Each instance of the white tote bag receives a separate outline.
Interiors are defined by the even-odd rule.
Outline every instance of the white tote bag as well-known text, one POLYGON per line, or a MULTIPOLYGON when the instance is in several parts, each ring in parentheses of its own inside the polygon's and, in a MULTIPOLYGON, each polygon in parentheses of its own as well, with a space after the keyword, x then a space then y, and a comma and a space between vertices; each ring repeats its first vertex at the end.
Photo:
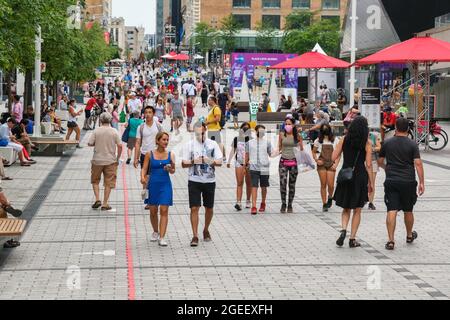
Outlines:
POLYGON ((315 169, 315 162, 312 156, 311 146, 310 144, 306 144, 303 149, 305 150, 301 151, 299 147, 294 148, 294 153, 295 153, 298 165, 298 169, 300 173, 302 173, 310 171, 315 169))

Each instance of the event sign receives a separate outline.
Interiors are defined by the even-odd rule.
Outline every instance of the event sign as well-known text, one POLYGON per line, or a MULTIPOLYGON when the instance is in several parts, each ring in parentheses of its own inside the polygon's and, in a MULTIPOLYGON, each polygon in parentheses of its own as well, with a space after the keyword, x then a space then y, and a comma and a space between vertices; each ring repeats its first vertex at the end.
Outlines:
POLYGON ((381 121, 380 107, 381 103, 381 88, 362 88, 361 91, 360 101, 361 111, 361 115, 367 118, 369 126, 369 128, 375 128, 379 129, 381 121))
MULTIPOLYGON (((243 73, 246 72, 248 76, 248 80, 251 85, 253 82, 253 76, 255 73, 255 69, 259 67, 264 67, 268 68, 270 67, 298 56, 297 54, 277 54, 255 53, 233 53, 231 56, 231 62, 232 74, 230 86, 232 88, 242 87, 242 83, 243 73)), ((298 88, 298 69, 291 69, 286 71, 286 88, 298 88)))
POLYGON ((250 121, 257 121, 257 115, 259 107, 259 102, 255 101, 251 101, 250 104, 250 121))

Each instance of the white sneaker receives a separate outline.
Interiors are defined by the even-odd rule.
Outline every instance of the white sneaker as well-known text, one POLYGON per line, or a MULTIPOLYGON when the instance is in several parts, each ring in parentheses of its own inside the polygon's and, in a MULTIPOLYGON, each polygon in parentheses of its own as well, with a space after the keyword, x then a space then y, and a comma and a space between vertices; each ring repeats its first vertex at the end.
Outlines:
POLYGON ((159 240, 159 233, 154 232, 152 235, 151 239, 150 240, 151 242, 155 242, 159 240))
POLYGON ((167 247, 168 245, 167 241, 164 239, 160 239, 159 242, 159 246, 163 247, 167 247))
POLYGON ((247 210, 249 208, 251 208, 251 202, 252 201, 248 200, 246 202, 246 206, 247 210))

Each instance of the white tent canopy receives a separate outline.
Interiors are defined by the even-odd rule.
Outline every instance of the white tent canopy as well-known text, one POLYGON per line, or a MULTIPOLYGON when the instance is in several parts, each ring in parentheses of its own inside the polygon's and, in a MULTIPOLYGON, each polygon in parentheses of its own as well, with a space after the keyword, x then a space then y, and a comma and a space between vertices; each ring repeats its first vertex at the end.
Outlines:
POLYGON ((315 47, 313 48, 312 52, 316 52, 320 53, 324 55, 327 55, 320 45, 319 43, 316 43, 315 47))
POLYGON ((204 59, 204 57, 198 54, 197 53, 194 57, 194 60, 199 60, 204 59))

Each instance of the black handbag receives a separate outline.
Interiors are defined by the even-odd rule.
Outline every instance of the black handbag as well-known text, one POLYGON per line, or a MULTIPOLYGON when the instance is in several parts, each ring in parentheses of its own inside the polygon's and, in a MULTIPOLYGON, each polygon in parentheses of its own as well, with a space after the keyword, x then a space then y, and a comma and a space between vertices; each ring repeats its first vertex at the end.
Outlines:
POLYGON ((355 160, 354 165, 352 168, 348 168, 342 169, 341 170, 338 175, 337 179, 337 183, 340 184, 349 182, 354 179, 353 178, 354 174, 354 170, 356 166, 361 151, 359 151, 355 160))

